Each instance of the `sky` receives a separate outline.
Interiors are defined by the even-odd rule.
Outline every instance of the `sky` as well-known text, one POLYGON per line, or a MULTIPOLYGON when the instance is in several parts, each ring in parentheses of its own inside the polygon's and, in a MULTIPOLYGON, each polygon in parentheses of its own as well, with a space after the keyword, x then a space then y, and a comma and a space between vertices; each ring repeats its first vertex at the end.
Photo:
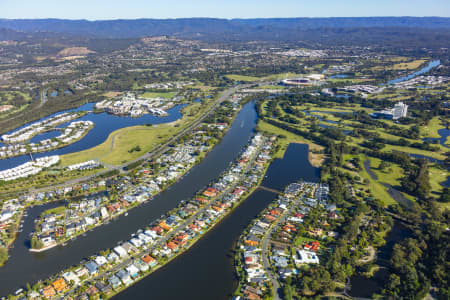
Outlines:
POLYGON ((0 18, 18 19, 45 18, 102 20, 106 19, 169 18, 207 17, 222 18, 261 18, 284 17, 344 17, 367 16, 433 16, 450 17, 450 0, 0 0, 0 18))

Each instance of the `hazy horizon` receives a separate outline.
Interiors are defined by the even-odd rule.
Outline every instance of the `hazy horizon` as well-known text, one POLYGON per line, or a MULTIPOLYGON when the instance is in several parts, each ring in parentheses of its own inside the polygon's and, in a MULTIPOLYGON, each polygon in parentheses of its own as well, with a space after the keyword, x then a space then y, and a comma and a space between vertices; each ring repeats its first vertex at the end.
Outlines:
POLYGON ((249 0, 245 1, 231 0, 194 0, 189 2, 180 0, 152 1, 136 0, 127 2, 115 0, 98 0, 94 1, 82 0, 71 2, 52 0, 35 1, 31 0, 2 0, 0 4, 0 19, 61 19, 99 21, 104 20, 135 19, 169 19, 208 18, 231 19, 276 18, 319 18, 342 17, 450 17, 450 1, 444 0, 432 0, 428 1, 414 0, 399 0, 393 1, 387 0, 369 1, 347 0, 336 1, 332 0, 323 0, 319 3, 310 1, 280 0, 276 2, 265 0, 249 0))

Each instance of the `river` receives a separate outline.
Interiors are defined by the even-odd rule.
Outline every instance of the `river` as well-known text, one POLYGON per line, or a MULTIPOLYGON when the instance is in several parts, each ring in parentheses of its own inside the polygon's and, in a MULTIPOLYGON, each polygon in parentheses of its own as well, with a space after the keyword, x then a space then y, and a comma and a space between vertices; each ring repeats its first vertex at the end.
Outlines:
POLYGON ((424 67, 418 71, 403 77, 396 78, 387 82, 387 84, 382 84, 385 85, 389 85, 398 83, 409 80, 417 76, 424 74, 428 72, 433 68, 438 66, 441 64, 440 60, 432 60, 434 61, 430 61, 427 66, 424 67))
POLYGON ((81 236, 64 247, 60 246, 38 254, 29 252, 29 235, 33 230, 34 219, 44 210, 54 206, 54 203, 31 208, 27 212, 29 216, 24 219, 23 231, 19 235, 10 254, 10 258, 4 266, 0 268, 0 295, 6 295, 27 284, 32 283, 56 273, 67 267, 78 263, 83 259, 102 250, 116 246, 117 242, 129 239, 131 234, 146 226, 171 209, 177 206, 180 201, 192 197, 195 193, 221 174, 239 155, 253 134, 257 118, 254 102, 250 102, 244 106, 237 116, 233 124, 219 144, 215 146, 200 164, 194 167, 182 178, 170 188, 155 196, 152 201, 143 204, 138 208, 131 210, 128 216, 122 216, 108 224, 94 229, 85 236, 81 236))
MULTIPOLYGON (((256 190, 227 217, 210 231, 189 250, 164 267, 140 281, 113 298, 116 299, 140 299, 177 300, 181 299, 214 300, 229 299, 237 286, 233 263, 233 248, 240 235, 252 220, 277 197, 277 194, 263 190, 256 190)), ((283 159, 277 159, 271 164, 261 185, 272 189, 283 190, 286 185, 301 179, 308 181, 319 181, 319 170, 311 165, 308 160, 308 146, 303 144, 290 144, 283 159)))

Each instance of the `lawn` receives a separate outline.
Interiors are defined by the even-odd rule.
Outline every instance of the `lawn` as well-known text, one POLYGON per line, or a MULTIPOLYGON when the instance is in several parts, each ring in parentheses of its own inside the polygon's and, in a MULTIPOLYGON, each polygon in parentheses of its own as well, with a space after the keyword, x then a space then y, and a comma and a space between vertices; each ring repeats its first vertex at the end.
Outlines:
POLYGON ((105 163, 113 165, 120 165, 124 163, 135 159, 147 152, 153 147, 160 143, 170 135, 174 134, 178 129, 171 124, 160 124, 149 127, 145 126, 136 126, 119 129, 110 134, 106 141, 99 145, 92 148, 80 152, 72 153, 61 156, 61 165, 65 166, 93 159, 97 159, 105 163), (138 145, 142 151, 137 151, 129 152, 129 150, 138 145))
POLYGON ((265 86, 255 87, 255 89, 260 89, 275 90, 275 89, 278 90, 283 90, 288 89, 284 86, 278 85, 267 85, 269 86, 265 86))
POLYGON ((381 150, 383 151, 387 151, 392 150, 399 151, 412 154, 417 154, 431 157, 436 159, 443 160, 446 158, 444 154, 439 153, 431 151, 422 150, 417 148, 407 147, 392 145, 387 145, 381 150))
POLYGON ((289 73, 284 73, 269 75, 264 77, 265 80, 280 80, 288 78, 292 78, 301 77, 305 76, 305 74, 301 74, 288 72, 289 73))
POLYGON ((316 242, 319 240, 314 239, 301 236, 297 238, 296 237, 295 243, 294 241, 295 246, 299 246, 303 245, 303 243, 307 242, 307 243, 316 241, 316 242))
POLYGON ((431 187, 434 195, 436 196, 436 193, 441 193, 443 188, 441 184, 443 182, 447 180, 447 176, 449 176, 449 175, 448 171, 435 167, 430 167, 429 170, 429 175, 431 187))
POLYGON ((265 122, 260 120, 258 123, 258 129, 271 134, 280 135, 284 136, 286 138, 280 138, 277 143, 281 146, 277 153, 275 153, 274 158, 282 158, 286 150, 290 143, 301 143, 309 145, 309 151, 308 156, 310 163, 314 166, 319 167, 323 163, 324 159, 324 155, 322 154, 313 153, 313 152, 322 151, 324 148, 302 137, 289 132, 265 122))
POLYGON ((418 59, 420 60, 415 60, 411 62, 405 62, 394 64, 392 67, 392 69, 397 70, 414 70, 418 68, 424 63, 427 61, 424 59, 418 59))
POLYGON ((102 95, 109 99, 114 98, 118 96, 123 94, 123 92, 119 92, 109 91, 110 92, 106 92, 102 95))
POLYGON ((387 169, 383 171, 378 168, 380 164, 381 160, 377 158, 372 157, 368 157, 370 161, 371 169, 377 176, 378 177, 378 181, 382 182, 387 183, 395 187, 396 186, 400 185, 399 180, 400 178, 404 176, 404 173, 402 168, 398 165, 391 163, 390 164, 390 165, 387 169))
POLYGON ((406 62, 401 62, 391 65, 387 65, 385 66, 381 65, 370 68, 373 70, 414 70, 418 68, 427 61, 424 59, 419 59, 414 61, 406 62))
POLYGON ((380 200, 386 205, 396 204, 397 202, 388 194, 387 190, 388 189, 384 186, 377 180, 372 179, 371 177, 366 171, 363 165, 363 163, 367 157, 363 155, 360 155, 361 170, 359 173, 360 175, 363 179, 367 179, 368 181, 369 182, 367 186, 375 198, 380 200))
POLYGON ((167 99, 172 98, 176 96, 177 92, 145 92, 145 93, 141 95, 141 97, 148 98, 154 98, 158 97, 165 98, 167 99))
POLYGON ((229 79, 234 81, 249 82, 257 81, 263 79, 260 77, 249 76, 243 75, 238 75, 233 74, 229 75, 225 75, 225 77, 229 79))
POLYGON ((433 117, 429 122, 427 126, 421 126, 420 128, 420 132, 421 136, 425 137, 438 138, 441 136, 438 134, 438 130, 445 128, 445 127, 442 123, 441 119, 438 117, 433 117))
POLYGON ((52 214, 61 214, 65 212, 66 208, 65 206, 60 206, 46 210, 41 214, 42 216, 52 214))

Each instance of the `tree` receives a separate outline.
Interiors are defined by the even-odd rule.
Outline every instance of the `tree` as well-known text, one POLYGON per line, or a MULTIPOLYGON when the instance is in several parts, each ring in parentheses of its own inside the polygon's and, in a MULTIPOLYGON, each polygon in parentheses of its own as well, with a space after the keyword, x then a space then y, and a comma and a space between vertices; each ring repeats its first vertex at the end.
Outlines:
POLYGON ((41 249, 43 246, 43 242, 34 235, 31 240, 31 247, 34 249, 41 249))
POLYGON ((389 163, 386 161, 382 160, 379 165, 379 167, 378 167, 380 171, 384 171, 386 169, 390 167, 390 163, 389 163))
POLYGON ((8 259, 8 252, 6 248, 4 247, 0 247, 0 266, 4 264, 3 263, 8 259))

